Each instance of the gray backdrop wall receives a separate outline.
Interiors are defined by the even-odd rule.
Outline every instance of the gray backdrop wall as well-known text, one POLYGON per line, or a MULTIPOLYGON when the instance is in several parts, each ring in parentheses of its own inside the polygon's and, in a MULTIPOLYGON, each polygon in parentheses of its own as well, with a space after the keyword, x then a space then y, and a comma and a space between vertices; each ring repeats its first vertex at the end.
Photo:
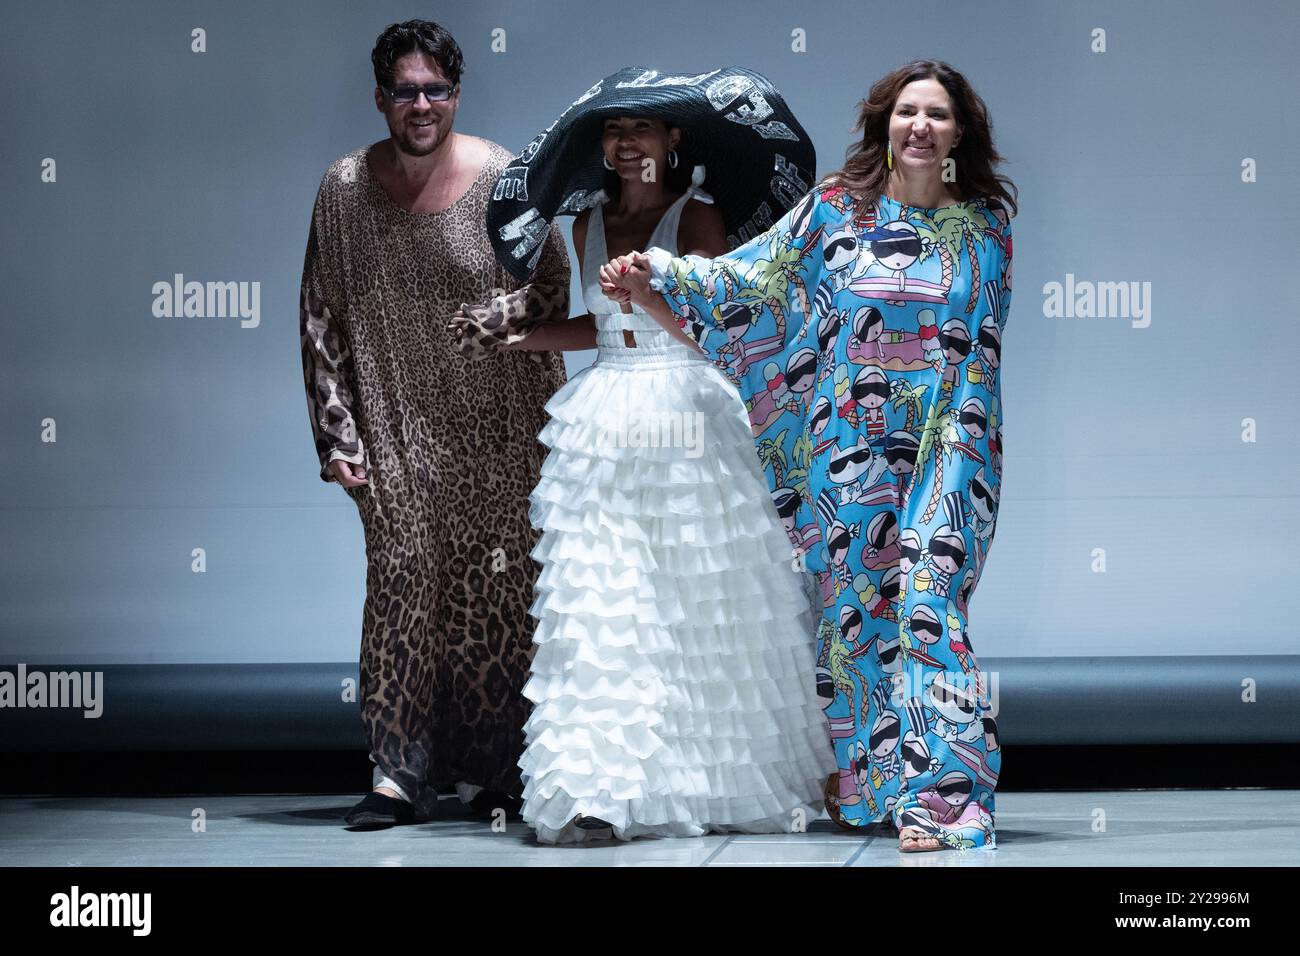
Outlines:
MULTIPOLYGON (((0 661, 114 663, 356 661, 364 586, 363 536, 352 502, 317 478, 299 359, 298 287, 312 201, 324 168, 343 152, 387 136, 373 101, 369 49, 387 23, 416 16, 440 20, 460 41, 468 63, 457 127, 517 150, 597 78, 629 63, 690 72, 736 62, 765 72, 785 94, 818 146, 820 174, 842 161, 858 101, 877 77, 916 55, 943 58, 965 72, 988 104, 1022 204, 1016 227, 1016 291, 1004 348, 1005 476, 997 539, 973 604, 970 637, 983 658, 1296 653, 1300 443, 1293 393, 1300 127, 1295 117, 1297 18, 1289 2, 981 3, 566 2, 338 3, 159 2, 5 5, 0 43, 4 87, 3 360, 4 507, 0 508, 0 661), (152 286, 179 273, 187 280, 259 283, 261 319, 155 317, 152 286), (1052 317, 1047 286, 1079 281, 1135 283, 1150 308, 1110 317, 1052 317), (207 572, 192 573, 193 548, 206 549, 207 572), (206 30, 206 53, 191 52, 192 29, 206 30), (506 52, 491 52, 493 29, 505 29, 506 52), (806 31, 807 52, 791 51, 794 30, 806 31), (45 160, 56 161, 57 181, 41 181, 45 160), (42 441, 45 419, 55 420, 57 442, 42 441)), ((591 362, 593 352, 567 356, 571 373, 591 362)))

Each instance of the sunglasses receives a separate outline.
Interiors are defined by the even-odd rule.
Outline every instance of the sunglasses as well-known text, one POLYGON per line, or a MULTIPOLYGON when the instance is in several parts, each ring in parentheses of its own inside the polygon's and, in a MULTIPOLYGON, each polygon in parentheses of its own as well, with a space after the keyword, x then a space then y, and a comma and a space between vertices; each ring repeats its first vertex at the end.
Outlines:
POLYGON ((869 745, 870 749, 873 753, 881 748, 884 744, 888 743, 892 744, 889 749, 893 749, 892 743, 898 740, 898 726, 896 722, 890 722, 889 724, 879 729, 872 732, 869 737, 869 745))
POLYGON ((871 243, 872 251, 876 258, 881 259, 900 254, 912 257, 919 256, 922 246, 920 237, 900 237, 902 238, 877 240, 871 243))
POLYGON ((825 351, 836 339, 841 325, 841 321, 839 317, 835 316, 819 325, 818 336, 818 341, 819 351, 825 351))
POLYGON ((909 622, 911 630, 914 634, 925 633, 931 634, 938 638, 942 633, 940 624, 936 621, 932 621, 924 618, 912 618, 909 622))
POLYGON ((403 85, 395 87, 381 87, 384 91, 395 104, 403 105, 413 103, 422 91, 429 102, 440 102, 448 100, 460 84, 435 83, 423 85, 403 85))
POLYGON ((899 446, 901 447, 887 448, 885 454, 886 460, 889 465, 896 465, 904 463, 915 464, 919 448, 908 446, 899 446))
POLYGON ((815 357, 807 360, 797 362, 791 365, 787 371, 787 382, 795 382, 812 375, 817 371, 817 361, 815 357))
POLYGON ((877 325, 883 326, 883 315, 876 307, 872 306, 855 321, 854 328, 854 334, 861 341, 868 340, 870 331, 877 325))
POLYGON ((919 774, 928 769, 930 760, 929 752, 918 742, 905 742, 902 749, 902 757, 905 763, 919 774))
POLYGON ((968 778, 964 778, 960 781, 956 781, 946 784, 942 783, 933 788, 945 799, 952 797, 969 796, 972 792, 972 783, 968 778))
POLYGON ((880 525, 876 534, 871 537, 870 544, 878 549, 885 546, 889 533, 897 527, 897 520, 890 514, 880 525))
POLYGON ((843 234, 838 237, 830 241, 825 244, 824 258, 829 261, 841 252, 855 250, 858 244, 857 238, 850 234, 843 234))
POLYGON ((950 704, 954 706, 961 714, 973 716, 975 709, 975 702, 967 692, 960 688, 953 686, 936 683, 931 686, 931 694, 936 702, 950 704))
POLYGON ((932 540, 929 547, 930 553, 935 556, 946 556, 958 561, 959 563, 965 559, 966 553, 964 546, 955 546, 947 543, 941 540, 932 540))
POLYGON ((952 349, 960 355, 965 356, 970 352, 971 344, 968 338, 959 335, 955 335, 947 333, 942 333, 939 335, 941 346, 946 349, 952 349))
POLYGON ((752 312, 750 308, 735 302, 729 302, 717 307, 715 314, 719 319, 723 328, 728 330, 746 326, 752 324, 752 312))
POLYGON ((830 463, 828 471, 830 475, 837 476, 846 470, 849 465, 862 465, 870 462, 874 453, 868 447, 848 453, 834 460, 830 463))
POLYGON ((851 387, 851 395, 854 400, 860 401, 869 396, 874 395, 886 400, 890 394, 890 385, 886 382, 863 380, 856 380, 851 387))

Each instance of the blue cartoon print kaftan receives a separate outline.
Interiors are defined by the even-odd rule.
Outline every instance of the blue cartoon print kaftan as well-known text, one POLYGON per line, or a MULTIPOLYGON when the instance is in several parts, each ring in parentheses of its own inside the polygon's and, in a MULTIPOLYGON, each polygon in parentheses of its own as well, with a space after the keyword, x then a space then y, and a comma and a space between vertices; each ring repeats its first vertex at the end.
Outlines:
POLYGON ((986 678, 979 670, 967 631, 967 611, 993 538, 1001 485, 1002 445, 1000 382, 1001 338, 1011 298, 1012 229, 1005 210, 980 198, 940 208, 910 207, 883 196, 869 209, 836 186, 812 190, 764 234, 713 260, 650 249, 652 282, 691 335, 738 388, 747 407, 758 452, 777 508, 800 562, 820 583, 823 611, 817 634, 817 681, 838 761, 838 782, 828 793, 843 822, 859 827, 890 817, 896 827, 918 827, 954 848, 994 847, 994 792, 1002 758, 986 678))

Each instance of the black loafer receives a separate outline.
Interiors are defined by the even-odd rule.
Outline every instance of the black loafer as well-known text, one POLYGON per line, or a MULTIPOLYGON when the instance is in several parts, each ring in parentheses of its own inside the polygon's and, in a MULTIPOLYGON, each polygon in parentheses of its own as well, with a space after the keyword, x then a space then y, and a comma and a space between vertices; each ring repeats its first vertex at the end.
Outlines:
POLYGON ((523 801, 502 792, 482 790, 469 802, 470 806, 475 813, 482 816, 491 816, 496 809, 500 808, 505 810, 508 818, 519 819, 523 801))
POLYGON ((612 830, 612 824, 600 818, 584 815, 579 815, 575 818, 574 825, 579 828, 586 830, 599 830, 608 829, 612 830))
POLYGON ((373 791, 368 794, 346 814, 344 819, 347 826, 368 829, 378 829, 414 823, 416 819, 413 807, 407 802, 373 791))

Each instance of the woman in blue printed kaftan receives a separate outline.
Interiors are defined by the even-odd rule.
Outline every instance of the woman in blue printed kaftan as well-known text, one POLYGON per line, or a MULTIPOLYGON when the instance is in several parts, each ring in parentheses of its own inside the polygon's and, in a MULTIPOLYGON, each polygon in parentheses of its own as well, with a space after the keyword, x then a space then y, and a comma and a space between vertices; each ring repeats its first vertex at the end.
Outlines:
POLYGON ((766 477, 800 563, 820 580, 824 609, 818 632, 818 687, 834 740, 839 776, 827 786, 828 807, 842 825, 859 827, 887 818, 959 849, 994 846, 994 792, 1002 758, 988 691, 967 635, 968 607, 993 539, 1001 482, 1000 350, 1011 294, 1012 226, 1000 203, 978 199, 932 209, 906 205, 884 196, 867 209, 839 186, 815 188, 764 234, 712 261, 648 249, 649 293, 661 295, 685 328, 743 395, 766 477))

